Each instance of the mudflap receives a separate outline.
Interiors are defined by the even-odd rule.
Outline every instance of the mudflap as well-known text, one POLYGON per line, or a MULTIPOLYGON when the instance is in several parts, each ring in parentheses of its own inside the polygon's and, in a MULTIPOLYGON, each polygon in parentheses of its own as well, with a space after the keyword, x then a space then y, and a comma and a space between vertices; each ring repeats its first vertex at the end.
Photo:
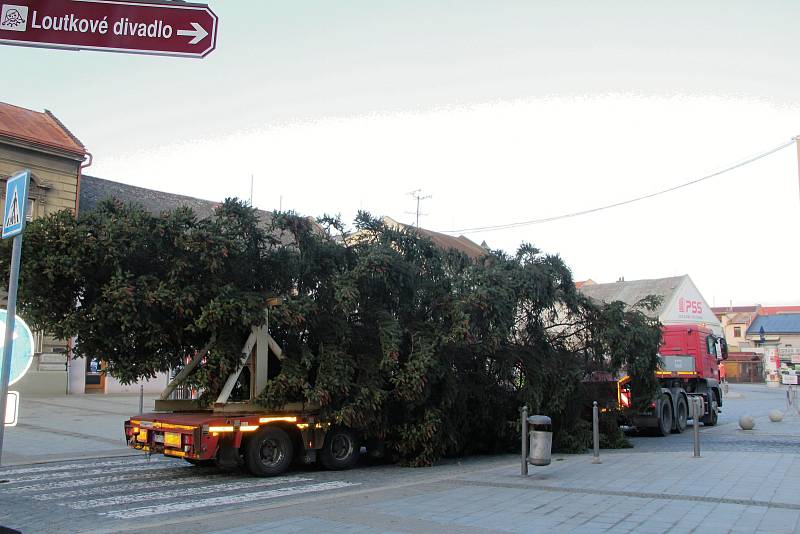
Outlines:
POLYGON ((242 468, 244 464, 240 451, 230 440, 222 440, 220 444, 216 459, 217 466, 225 470, 238 470, 242 468))

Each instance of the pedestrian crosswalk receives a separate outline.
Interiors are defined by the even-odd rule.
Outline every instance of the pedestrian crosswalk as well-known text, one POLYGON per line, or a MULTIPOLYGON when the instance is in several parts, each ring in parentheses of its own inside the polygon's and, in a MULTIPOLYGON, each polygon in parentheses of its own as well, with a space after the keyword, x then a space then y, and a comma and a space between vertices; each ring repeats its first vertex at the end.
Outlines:
POLYGON ((212 467, 195 467, 177 459, 136 457, 97 461, 67 462, 0 469, 0 502, 8 502, 18 510, 27 506, 40 508, 42 504, 36 505, 36 501, 46 501, 48 507, 58 506, 80 516, 93 515, 99 520, 105 519, 112 520, 146 518, 177 512, 193 511, 269 501, 283 497, 331 491, 357 485, 353 482, 327 479, 330 474, 322 472, 294 473, 272 478, 258 478, 243 474, 226 473, 212 467))

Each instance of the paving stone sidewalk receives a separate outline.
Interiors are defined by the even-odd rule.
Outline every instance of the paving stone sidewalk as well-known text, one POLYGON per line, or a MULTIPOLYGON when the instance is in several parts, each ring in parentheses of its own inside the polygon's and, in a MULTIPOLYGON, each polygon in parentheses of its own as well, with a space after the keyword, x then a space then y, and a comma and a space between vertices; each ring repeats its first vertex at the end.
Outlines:
MULTIPOLYGON (((139 395, 74 395, 72 396, 42 397, 23 396, 20 402, 19 424, 6 429, 2 457, 2 465, 7 466, 70 459, 131 455, 132 451, 126 445, 123 434, 123 420, 132 415, 138 413, 139 395)), ((153 409, 153 396, 146 396, 144 400, 144 411, 153 409)))

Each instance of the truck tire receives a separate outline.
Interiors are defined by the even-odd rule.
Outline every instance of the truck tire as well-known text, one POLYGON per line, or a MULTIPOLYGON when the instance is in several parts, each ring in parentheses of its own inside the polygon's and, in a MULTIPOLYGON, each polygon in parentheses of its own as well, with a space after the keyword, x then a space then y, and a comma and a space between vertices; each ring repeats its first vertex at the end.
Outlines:
POLYGON ((279 475, 288 470, 292 462, 294 451, 291 439, 285 431, 280 428, 272 426, 267 426, 257 431, 249 440, 245 449, 245 462, 248 470, 255 476, 263 477, 279 475))
POLYGON ((662 395, 659 403, 660 409, 658 415, 656 430, 656 434, 659 436, 666 436, 671 433, 673 422, 673 414, 671 401, 668 395, 662 395))
POLYGON ((718 404, 716 399, 716 395, 713 391, 709 391, 709 396, 710 400, 709 405, 709 413, 702 418, 701 421, 705 426, 716 426, 718 419, 718 404))
POLYGON ((688 410, 688 404, 685 397, 681 393, 678 397, 675 416, 674 419, 674 433, 681 433, 687 428, 688 410))
POLYGON ((328 432, 325 438, 324 444, 320 454, 320 461, 325 468, 332 470, 343 470, 353 468, 358 461, 360 454, 360 444, 354 432, 348 429, 339 427, 333 427, 328 432))

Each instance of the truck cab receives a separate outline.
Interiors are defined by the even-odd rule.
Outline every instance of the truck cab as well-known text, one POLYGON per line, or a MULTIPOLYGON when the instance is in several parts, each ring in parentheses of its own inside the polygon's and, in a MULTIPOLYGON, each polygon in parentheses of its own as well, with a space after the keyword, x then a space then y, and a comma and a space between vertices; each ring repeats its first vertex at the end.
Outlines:
POLYGON ((617 404, 622 413, 623 423, 640 428, 651 428, 659 435, 682 432, 687 427, 689 396, 699 396, 703 398, 705 414, 700 421, 707 426, 715 426, 723 400, 719 377, 719 363, 727 357, 727 345, 724 339, 714 334, 712 330, 702 325, 687 324, 683 325, 663 325, 662 330, 662 343, 659 349, 661 365, 656 374, 661 387, 658 395, 644 411, 632 413, 633 405, 630 386, 630 377, 626 376, 617 382, 617 404))
POLYGON ((658 372, 659 376, 704 378, 719 381, 719 362, 727 358, 727 347, 724 339, 717 336, 708 328, 697 325, 667 325, 662 328, 662 344, 658 350, 663 362, 663 369, 658 372))

